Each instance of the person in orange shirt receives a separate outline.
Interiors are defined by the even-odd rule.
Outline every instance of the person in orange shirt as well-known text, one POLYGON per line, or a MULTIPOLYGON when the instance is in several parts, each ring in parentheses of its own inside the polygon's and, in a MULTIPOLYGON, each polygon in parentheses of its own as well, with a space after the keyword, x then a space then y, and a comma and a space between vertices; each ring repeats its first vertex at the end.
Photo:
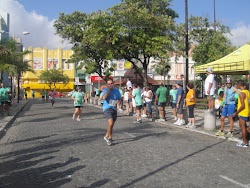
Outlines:
POLYGON ((189 113, 189 122, 186 126, 186 128, 192 128, 190 129, 196 128, 195 123, 194 113, 195 103, 195 94, 193 89, 194 85, 192 83, 188 83, 187 85, 187 89, 189 90, 186 96, 186 106, 188 107, 189 113))

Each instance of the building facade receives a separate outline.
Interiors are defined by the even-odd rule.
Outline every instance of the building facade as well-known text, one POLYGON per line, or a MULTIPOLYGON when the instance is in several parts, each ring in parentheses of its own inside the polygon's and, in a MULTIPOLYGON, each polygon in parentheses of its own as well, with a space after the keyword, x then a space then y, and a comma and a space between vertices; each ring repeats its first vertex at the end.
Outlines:
MULTIPOLYGON (((55 88, 57 92, 62 92, 60 93, 72 91, 74 88, 75 75, 74 74, 75 69, 74 68, 74 64, 70 63, 66 63, 70 58, 72 56, 73 52, 72 50, 64 50, 60 47, 56 50, 48 50, 47 47, 42 48, 44 49, 39 48, 35 48, 29 47, 28 51, 32 52, 28 54, 24 57, 25 60, 29 62, 30 67, 32 67, 34 71, 34 73, 30 72, 23 73, 20 83, 22 89, 27 91, 28 97, 31 97, 31 93, 33 89, 35 91, 35 95, 36 97, 40 97, 43 90, 48 90, 50 89, 49 84, 45 83, 41 80, 39 80, 39 76, 41 75, 42 71, 52 69, 61 69, 63 72, 63 74, 67 75, 70 79, 69 83, 66 84, 62 83, 56 83, 55 88)), ((54 88, 54 84, 53 86, 51 88, 54 88)))

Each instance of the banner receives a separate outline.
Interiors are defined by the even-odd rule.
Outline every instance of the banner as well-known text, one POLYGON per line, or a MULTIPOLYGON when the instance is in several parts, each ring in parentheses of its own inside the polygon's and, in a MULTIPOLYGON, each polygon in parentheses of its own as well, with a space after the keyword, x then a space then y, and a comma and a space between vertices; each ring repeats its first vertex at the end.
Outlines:
POLYGON ((43 68, 42 58, 34 58, 33 65, 33 69, 36 70, 42 70, 43 68))
POLYGON ((47 66, 48 70, 51 69, 52 69, 52 63, 53 65, 52 60, 51 58, 48 58, 47 62, 47 66))
POLYGON ((59 67, 58 59, 55 59, 54 57, 53 62, 53 67, 54 69, 58 69, 59 67))

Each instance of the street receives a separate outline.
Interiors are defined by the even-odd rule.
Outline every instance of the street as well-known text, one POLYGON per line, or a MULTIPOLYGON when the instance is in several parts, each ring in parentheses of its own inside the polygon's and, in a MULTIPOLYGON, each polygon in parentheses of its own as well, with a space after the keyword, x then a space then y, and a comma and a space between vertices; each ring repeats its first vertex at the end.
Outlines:
POLYGON ((250 148, 238 148, 235 143, 186 130, 168 126, 145 120, 140 124, 132 124, 136 117, 119 114, 113 133, 114 146, 108 146, 103 138, 106 132, 107 122, 100 108, 84 104, 82 121, 78 122, 72 120, 73 109, 73 100, 65 98, 56 100, 55 108, 51 108, 50 102, 44 103, 39 99, 31 100, 6 134, 0 141, 0 187, 7 188, 46 187, 61 187, 65 188, 86 187, 180 187, 250 187, 249 173, 250 163, 250 148))

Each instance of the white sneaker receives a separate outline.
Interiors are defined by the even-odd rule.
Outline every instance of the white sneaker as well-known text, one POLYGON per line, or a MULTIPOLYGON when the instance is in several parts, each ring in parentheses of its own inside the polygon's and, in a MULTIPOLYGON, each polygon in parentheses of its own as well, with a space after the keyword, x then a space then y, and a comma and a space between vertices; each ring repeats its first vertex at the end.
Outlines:
POLYGON ((189 123, 184 127, 189 128, 191 127, 191 123, 189 123))
POLYGON ((145 118, 148 116, 145 114, 140 115, 145 118))
POLYGON ((174 124, 176 125, 180 123, 180 119, 178 119, 174 124))
POLYGON ((178 119, 175 115, 174 120, 178 120, 178 119))
POLYGON ((180 120, 180 122, 176 125, 180 126, 185 124, 185 121, 184 120, 180 120), (184 121, 184 122, 183 123, 183 121, 184 121))
POLYGON ((77 118, 77 121, 81 121, 81 119, 79 118, 77 118))
POLYGON ((181 120, 182 125, 185 125, 186 123, 184 119, 181 120))
POLYGON ((72 119, 75 120, 75 117, 73 113, 72 119))

